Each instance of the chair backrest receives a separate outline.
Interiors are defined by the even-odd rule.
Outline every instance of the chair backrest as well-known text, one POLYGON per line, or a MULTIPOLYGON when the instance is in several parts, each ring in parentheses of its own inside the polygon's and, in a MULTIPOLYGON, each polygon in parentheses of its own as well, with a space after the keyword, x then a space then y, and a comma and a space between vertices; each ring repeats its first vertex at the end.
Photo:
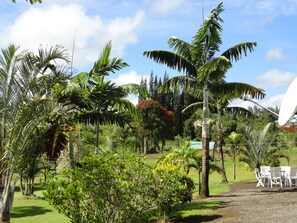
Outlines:
POLYGON ((260 166, 260 172, 262 176, 268 176, 270 173, 270 166, 260 166))
POLYGON ((275 177, 280 178, 282 175, 281 171, 281 167, 271 167, 270 169, 271 177, 275 177))
POLYGON ((291 174, 291 166, 281 166, 281 170, 285 176, 290 176, 291 174))
POLYGON ((292 166, 290 172, 290 176, 296 177, 297 175, 297 166, 292 166))

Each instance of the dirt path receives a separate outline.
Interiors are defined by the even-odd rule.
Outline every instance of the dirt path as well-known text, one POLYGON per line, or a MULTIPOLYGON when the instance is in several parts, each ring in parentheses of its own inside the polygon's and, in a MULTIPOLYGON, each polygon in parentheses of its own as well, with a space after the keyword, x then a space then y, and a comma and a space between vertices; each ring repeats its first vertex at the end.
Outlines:
POLYGON ((249 183, 234 183, 230 185, 230 191, 218 196, 215 196, 210 199, 220 200, 224 203, 217 209, 208 212, 206 218, 199 222, 242 223, 240 222, 249 223, 260 223, 264 222, 277 223, 293 223, 297 222, 297 187, 288 188, 272 187, 274 188, 266 187, 256 187, 256 182, 249 183))

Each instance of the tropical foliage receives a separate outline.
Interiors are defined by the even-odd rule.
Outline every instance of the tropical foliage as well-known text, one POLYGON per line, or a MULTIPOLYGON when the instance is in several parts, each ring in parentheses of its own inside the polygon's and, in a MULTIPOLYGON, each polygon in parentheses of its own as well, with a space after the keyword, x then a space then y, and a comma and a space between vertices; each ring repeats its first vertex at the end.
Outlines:
POLYGON ((280 148, 272 146, 273 140, 273 136, 269 135, 269 127, 272 125, 269 123, 261 130, 257 130, 247 126, 243 126, 239 129, 242 134, 243 138, 244 148, 242 152, 243 156, 240 160, 248 164, 251 169, 259 168, 263 165, 268 165, 275 166, 279 165, 278 154, 276 153, 280 148))
MULTIPOLYGON (((55 99, 50 96, 50 89, 45 87, 44 76, 49 75, 57 76, 61 74, 53 62, 55 60, 63 60, 67 62, 67 56, 65 50, 59 46, 50 48, 49 50, 40 49, 36 56, 31 52, 21 51, 16 45, 10 45, 7 49, 2 49, 0 57, 0 80, 1 84, 0 93, 1 94, 0 101, 1 106, 0 117, 0 134, 1 138, 0 145, 0 156, 1 160, 0 171, 0 183, 1 187, 0 202, 0 221, 9 221, 10 217, 10 212, 13 200, 14 188, 19 177, 15 174, 26 170, 22 164, 24 164, 24 157, 31 154, 30 148, 36 145, 42 133, 40 132, 41 127, 50 126, 48 120, 55 116, 56 112, 59 108, 55 99)), ((47 87, 53 87, 52 85, 47 87)))

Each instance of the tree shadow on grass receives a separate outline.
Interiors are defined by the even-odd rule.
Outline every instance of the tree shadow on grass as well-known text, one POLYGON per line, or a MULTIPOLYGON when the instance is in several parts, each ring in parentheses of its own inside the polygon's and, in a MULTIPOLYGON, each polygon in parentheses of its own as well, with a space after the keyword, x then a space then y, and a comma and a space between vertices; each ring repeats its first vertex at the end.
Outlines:
POLYGON ((176 218, 171 219, 171 222, 174 223, 194 223, 205 222, 209 222, 217 219, 223 217, 220 215, 191 215, 191 216, 176 218))
POLYGON ((210 215, 204 214, 206 215, 202 215, 197 211, 211 210, 220 208, 223 203, 223 202, 216 200, 199 200, 197 201, 193 201, 190 203, 184 205, 180 210, 173 214, 173 218, 170 220, 174 223, 190 223, 207 222, 212 221, 214 220, 223 217, 220 215, 210 215), (195 211, 196 209, 197 213, 196 215, 195 211))
POLYGON ((184 205, 183 204, 182 211, 200 210, 211 209, 213 209, 218 207, 223 203, 222 201, 214 200, 195 200, 197 201, 193 201, 184 205))
POLYGON ((13 212, 11 214, 11 218, 20 218, 28 216, 33 216, 42 215, 48 212, 52 212, 52 210, 44 208, 45 207, 35 206, 24 206, 20 207, 15 207, 13 208, 13 212))

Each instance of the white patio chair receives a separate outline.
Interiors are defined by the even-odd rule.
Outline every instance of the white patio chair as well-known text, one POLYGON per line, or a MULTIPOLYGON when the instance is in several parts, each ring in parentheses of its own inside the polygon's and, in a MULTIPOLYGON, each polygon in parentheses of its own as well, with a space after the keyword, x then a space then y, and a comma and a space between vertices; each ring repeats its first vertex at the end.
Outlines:
POLYGON ((297 179, 297 168, 296 166, 292 166, 291 168, 290 166, 290 170, 289 172, 285 174, 285 184, 287 187, 288 183, 290 187, 292 187, 292 183, 293 181, 296 187, 297 179))
POLYGON ((270 166, 260 166, 260 174, 262 178, 264 185, 268 185, 269 181, 268 178, 269 180, 270 172, 270 166))
POLYGON ((272 187, 274 185, 281 185, 279 186, 283 187, 283 183, 282 182, 284 178, 282 174, 281 167, 271 167, 270 170, 270 175, 268 179, 269 181, 270 186, 272 187))
POLYGON ((265 187, 266 180, 267 182, 268 180, 268 176, 266 176, 262 175, 258 168, 255 168, 255 174, 256 178, 258 181, 256 187, 263 186, 261 187, 265 187))
POLYGON ((260 166, 260 172, 262 176, 269 176, 270 174, 270 166, 260 166))

